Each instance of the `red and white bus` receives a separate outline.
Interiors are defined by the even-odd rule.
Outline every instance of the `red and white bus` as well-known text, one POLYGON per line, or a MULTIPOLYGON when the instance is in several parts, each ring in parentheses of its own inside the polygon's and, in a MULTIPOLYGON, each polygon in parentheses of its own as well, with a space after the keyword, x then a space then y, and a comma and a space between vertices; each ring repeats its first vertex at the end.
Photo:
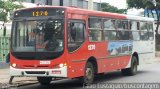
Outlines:
POLYGON ((11 64, 10 69, 11 76, 20 76, 37 77, 38 81, 42 84, 49 84, 53 78, 81 78, 85 84, 91 84, 93 81, 96 74, 108 72, 116 70, 121 70, 122 74, 127 75, 135 75, 137 71, 137 66, 146 62, 154 58, 155 54, 154 26, 154 19, 149 18, 134 16, 105 12, 84 10, 84 9, 69 7, 50 7, 40 7, 23 9, 15 11, 13 19, 12 32, 11 44, 10 59, 11 64))

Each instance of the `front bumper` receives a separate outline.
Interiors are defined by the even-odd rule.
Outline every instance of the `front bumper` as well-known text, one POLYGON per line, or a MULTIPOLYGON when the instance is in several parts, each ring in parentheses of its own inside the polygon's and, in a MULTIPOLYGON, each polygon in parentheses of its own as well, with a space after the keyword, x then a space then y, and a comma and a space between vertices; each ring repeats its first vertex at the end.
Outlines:
POLYGON ((63 68, 49 69, 19 69, 13 68, 11 65, 10 68, 10 75, 13 76, 21 76, 36 77, 40 76, 45 77, 62 77, 66 78, 67 76, 67 66, 61 67, 63 68))

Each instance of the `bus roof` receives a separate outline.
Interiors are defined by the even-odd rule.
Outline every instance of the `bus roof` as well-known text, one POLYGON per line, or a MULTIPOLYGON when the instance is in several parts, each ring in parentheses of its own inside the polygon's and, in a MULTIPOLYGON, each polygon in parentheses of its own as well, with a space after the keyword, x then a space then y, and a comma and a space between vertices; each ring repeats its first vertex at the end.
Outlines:
POLYGON ((154 20, 155 19, 146 17, 136 16, 130 15, 126 15, 127 17, 127 19, 132 20, 145 21, 150 21, 154 22, 154 20))
POLYGON ((143 17, 130 15, 122 14, 108 12, 96 11, 84 9, 79 8, 75 7, 70 6, 72 7, 62 6, 36 6, 38 7, 24 8, 19 10, 24 10, 36 8, 63 8, 67 10, 67 12, 80 14, 84 15, 83 14, 85 15, 94 16, 96 17, 97 16, 107 17, 105 18, 109 17, 107 18, 124 19, 134 20, 143 21, 152 21, 153 23, 154 19, 152 18, 143 17))

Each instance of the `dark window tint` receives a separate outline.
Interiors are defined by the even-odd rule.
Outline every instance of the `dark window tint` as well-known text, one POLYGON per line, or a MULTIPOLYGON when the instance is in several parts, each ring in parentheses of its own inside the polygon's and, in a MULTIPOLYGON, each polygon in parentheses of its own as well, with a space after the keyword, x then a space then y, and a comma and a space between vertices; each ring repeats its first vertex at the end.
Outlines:
POLYGON ((90 30, 89 33, 89 41, 102 41, 102 30, 100 30, 88 29, 90 30))
POLYGON ((117 31, 117 40, 129 40, 129 31, 125 31, 124 30, 120 31, 117 31))
POLYGON ((82 42, 83 43, 85 39, 85 24, 81 22, 74 22, 76 21, 72 22, 72 21, 68 23, 68 48, 69 52, 72 52, 81 46, 82 42))
POLYGON ((101 19, 99 18, 89 18, 89 28, 101 28, 101 19))
POLYGON ((148 23, 148 30, 149 40, 153 40, 154 38, 154 34, 153 27, 153 23, 148 23))
POLYGON ((101 26, 102 28, 101 23, 102 20, 100 18, 96 17, 92 17, 88 19, 89 25, 89 41, 98 41, 96 42, 104 40, 102 38, 102 30, 101 26))
POLYGON ((63 35, 64 30, 63 25, 64 25, 63 20, 54 19, 52 20, 48 20, 46 21, 40 20, 28 21, 30 20, 20 21, 15 21, 13 22, 11 46, 12 50, 12 54, 19 59, 27 59, 38 60, 36 59, 42 60, 46 60, 56 58, 62 55, 64 47, 64 33, 63 35))
POLYGON ((128 29, 128 21, 125 21, 117 20, 117 30, 121 30, 128 29))
POLYGON ((105 41, 110 40, 116 40, 116 31, 110 30, 106 30, 105 29, 104 34, 105 41))
POLYGON ((104 19, 103 22, 104 31, 105 30, 115 30, 115 20, 108 19, 104 19))
POLYGON ((145 22, 140 22, 140 39, 143 40, 148 40, 149 36, 148 38, 148 24, 145 22))

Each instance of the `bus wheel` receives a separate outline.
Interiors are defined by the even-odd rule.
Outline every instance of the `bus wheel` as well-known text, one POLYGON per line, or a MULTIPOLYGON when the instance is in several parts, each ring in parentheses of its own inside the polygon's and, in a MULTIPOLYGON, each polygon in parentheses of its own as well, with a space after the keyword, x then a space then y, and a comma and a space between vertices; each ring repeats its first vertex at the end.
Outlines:
POLYGON ((137 68, 138 62, 136 57, 134 55, 132 58, 131 67, 130 68, 122 69, 121 71, 123 75, 133 76, 134 75, 137 73, 137 68))
POLYGON ((94 77, 94 71, 93 64, 91 62, 87 62, 85 69, 85 74, 83 78, 83 81, 84 85, 91 85, 89 84, 93 83, 94 77))
POLYGON ((37 77, 38 82, 42 85, 49 85, 52 80, 52 77, 37 77))

